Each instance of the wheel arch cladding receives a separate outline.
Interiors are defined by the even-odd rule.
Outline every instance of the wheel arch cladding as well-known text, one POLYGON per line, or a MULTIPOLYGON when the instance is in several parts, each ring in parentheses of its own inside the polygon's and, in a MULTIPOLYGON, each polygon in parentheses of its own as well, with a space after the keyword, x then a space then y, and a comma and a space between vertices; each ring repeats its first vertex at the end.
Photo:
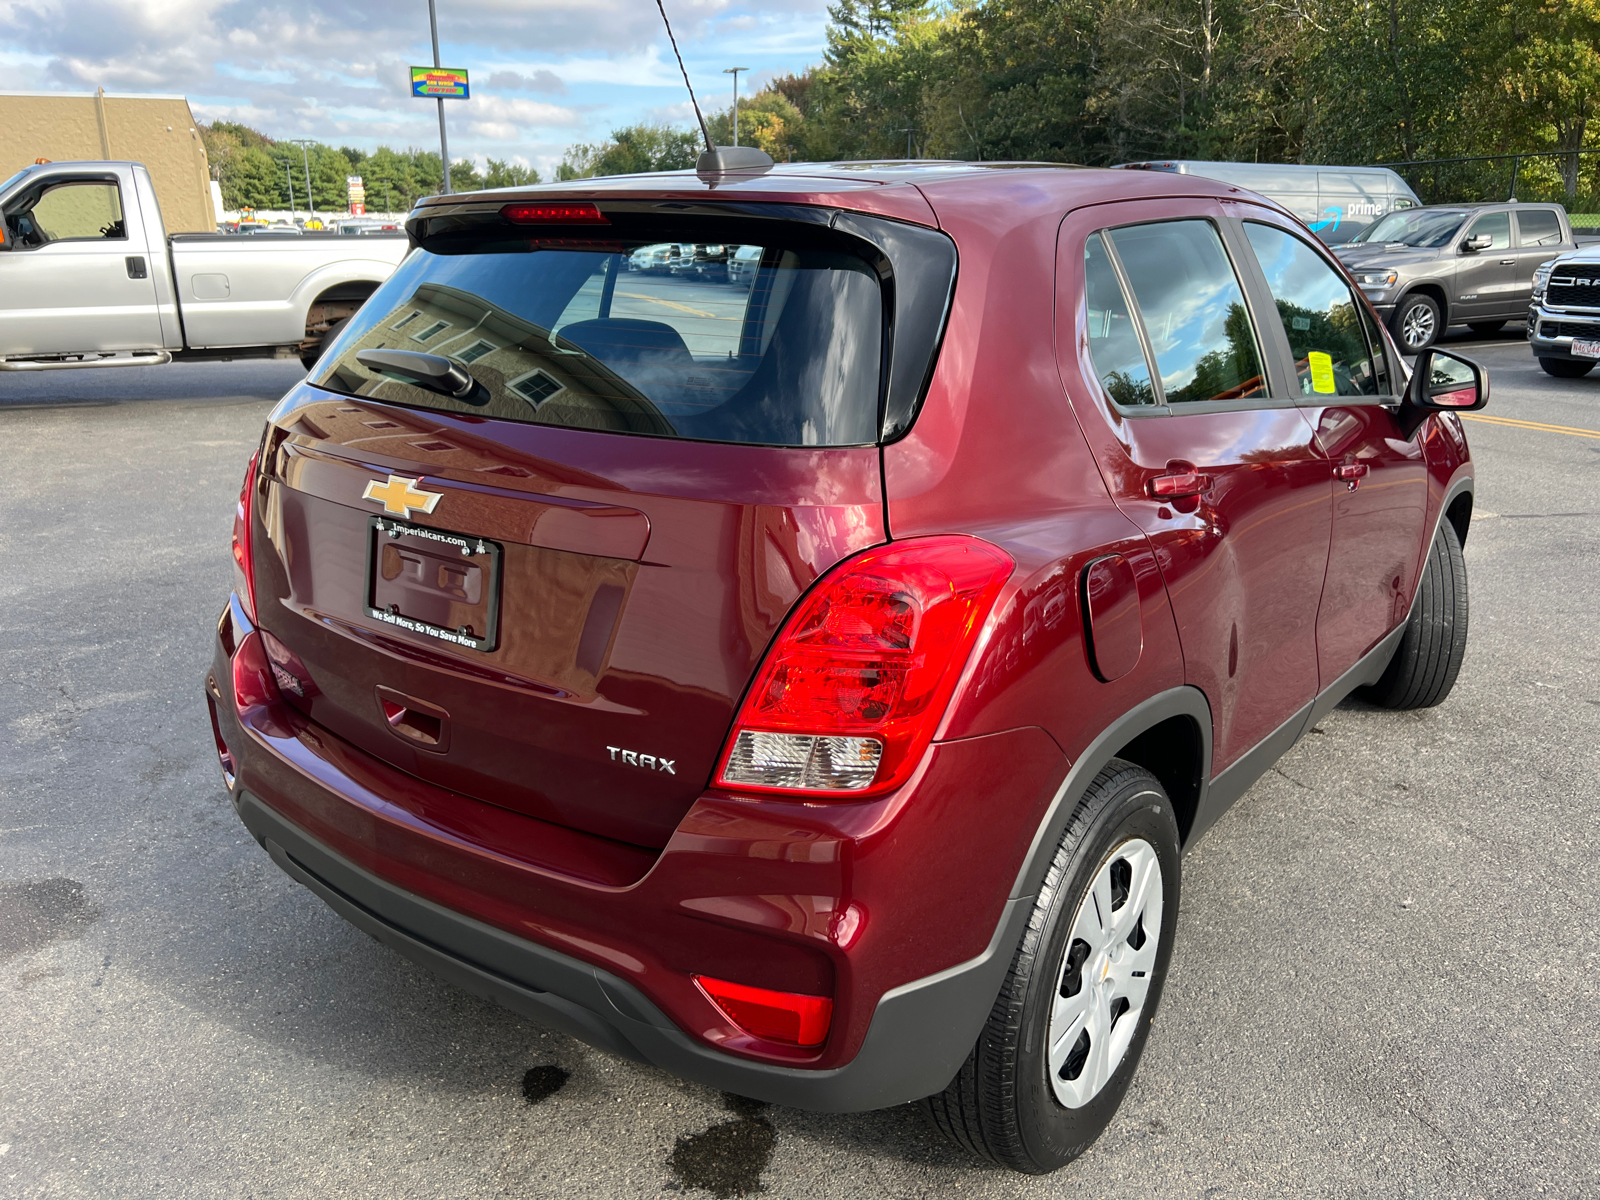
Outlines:
POLYGON ((1150 697, 1112 721, 1084 750, 1073 763, 1039 825, 1013 885, 1012 898, 1035 895, 1043 880, 1061 835, 1100 770, 1115 757, 1134 762, 1156 776, 1172 800, 1185 846, 1193 819, 1203 799, 1209 776, 1212 748, 1210 707, 1203 692, 1185 684, 1150 697))
POLYGON ((1468 534, 1473 506, 1473 494, 1471 490, 1464 490, 1450 502, 1446 510, 1446 517, 1455 529, 1459 541, 1464 548, 1468 534))
POLYGON ((1200 800, 1207 766, 1205 738, 1198 722, 1191 713, 1166 718, 1132 739, 1115 752, 1114 757, 1141 766, 1158 779, 1172 804, 1181 839, 1187 841, 1200 800))

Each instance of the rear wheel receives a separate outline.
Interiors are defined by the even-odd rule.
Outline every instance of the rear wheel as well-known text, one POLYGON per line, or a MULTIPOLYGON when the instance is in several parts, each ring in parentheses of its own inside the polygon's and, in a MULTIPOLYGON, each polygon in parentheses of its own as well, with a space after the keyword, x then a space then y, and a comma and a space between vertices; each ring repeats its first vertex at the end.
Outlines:
POLYGON ((1392 330, 1403 351, 1410 354, 1418 353, 1433 343, 1442 331, 1442 320, 1439 306, 1431 297, 1421 294, 1414 294, 1405 298, 1396 308, 1392 321, 1392 330))
POLYGON ((1468 328, 1473 332, 1480 335, 1491 335, 1501 330, 1507 322, 1505 319, 1488 321, 1468 322, 1468 328))
POLYGON ((1449 519, 1441 522, 1426 562, 1420 588, 1399 646, 1384 675, 1362 694, 1373 703, 1390 709, 1414 709, 1435 706, 1444 700, 1453 688, 1464 656, 1468 632, 1468 591, 1466 569, 1459 537, 1449 519))
POLYGON ((1550 358, 1539 358, 1539 365, 1547 374, 1560 378, 1580 378, 1589 374, 1596 365, 1594 361, 1584 361, 1550 358))
POLYGON ((1114 759, 1095 777, 1059 844, 1003 988, 968 1059, 946 1090, 922 1103, 941 1132, 966 1150, 1028 1174, 1054 1171, 1084 1152, 1110 1123, 1128 1087, 1149 1034, 1170 960, 1179 898, 1179 836, 1172 806, 1159 782, 1141 767, 1114 759))

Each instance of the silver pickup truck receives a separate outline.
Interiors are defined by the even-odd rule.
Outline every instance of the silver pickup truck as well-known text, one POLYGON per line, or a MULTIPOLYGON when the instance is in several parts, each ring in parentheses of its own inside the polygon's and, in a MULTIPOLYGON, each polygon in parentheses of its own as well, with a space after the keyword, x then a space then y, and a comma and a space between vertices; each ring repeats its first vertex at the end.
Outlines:
POLYGON ((1559 204, 1511 203, 1436 205, 1395 212, 1370 225, 1358 238, 1333 248, 1408 355, 1422 351, 1452 324, 1464 324, 1479 334, 1491 334, 1527 314, 1537 267, 1589 240, 1574 239, 1565 211, 1559 204))
POLYGON ((300 357, 309 367, 328 338, 392 272, 409 250, 405 234, 342 238, 334 234, 268 239, 209 234, 166 235, 151 178, 142 164, 127 162, 58 162, 28 167, 0 186, 0 370, 39 370, 165 363, 177 358, 300 357))

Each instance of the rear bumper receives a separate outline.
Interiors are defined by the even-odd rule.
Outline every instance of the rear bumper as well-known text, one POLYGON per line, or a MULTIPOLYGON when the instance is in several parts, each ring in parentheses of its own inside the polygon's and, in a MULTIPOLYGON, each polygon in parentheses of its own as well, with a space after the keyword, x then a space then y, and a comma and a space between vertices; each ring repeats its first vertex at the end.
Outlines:
POLYGON ((279 866, 357 927, 458 985, 604 1050, 739 1095, 820 1111, 860 1111, 910 1101, 941 1090, 964 1062, 1001 985, 1033 898, 1007 896, 1032 834, 1067 766, 1052 741, 1035 729, 939 745, 908 788, 874 803, 811 805, 753 803, 707 793, 642 878, 623 887, 570 877, 516 857, 519 847, 489 835, 512 822, 541 823, 437 789, 426 805, 415 801, 420 782, 393 771, 279 705, 237 713, 233 701, 225 620, 208 684, 219 735, 234 763, 231 796, 241 820, 279 866), (829 981, 807 990, 832 990, 835 1016, 822 1049, 798 1052, 742 1036, 691 981, 690 970, 767 987, 760 963, 790 960, 815 955, 829 981), (991 806, 997 770, 1014 805, 991 806), (995 830, 1000 810, 1016 822, 1010 834, 995 830))
MULTIPOLYGON (((903 1103, 941 1090, 961 1065, 1003 979, 1012 952, 1003 936, 978 960, 900 988, 881 999, 863 1047, 849 1064, 828 1070, 789 1068, 732 1057, 689 1037, 642 992, 620 976, 483 923, 399 888, 328 850, 242 787, 232 795, 239 817, 277 865, 362 931, 459 987, 605 1051, 727 1092, 799 1108, 830 1112, 860 1111, 903 1103)), ((1001 928, 1019 938, 1025 902, 1011 901, 1001 928)))

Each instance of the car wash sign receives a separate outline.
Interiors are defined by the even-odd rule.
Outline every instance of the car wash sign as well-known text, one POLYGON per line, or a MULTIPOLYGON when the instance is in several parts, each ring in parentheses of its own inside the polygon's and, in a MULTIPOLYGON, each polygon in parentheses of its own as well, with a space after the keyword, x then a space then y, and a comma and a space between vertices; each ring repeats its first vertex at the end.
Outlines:
POLYGON ((456 69, 437 67, 411 66, 411 73, 413 97, 469 99, 468 73, 466 69, 456 69))

